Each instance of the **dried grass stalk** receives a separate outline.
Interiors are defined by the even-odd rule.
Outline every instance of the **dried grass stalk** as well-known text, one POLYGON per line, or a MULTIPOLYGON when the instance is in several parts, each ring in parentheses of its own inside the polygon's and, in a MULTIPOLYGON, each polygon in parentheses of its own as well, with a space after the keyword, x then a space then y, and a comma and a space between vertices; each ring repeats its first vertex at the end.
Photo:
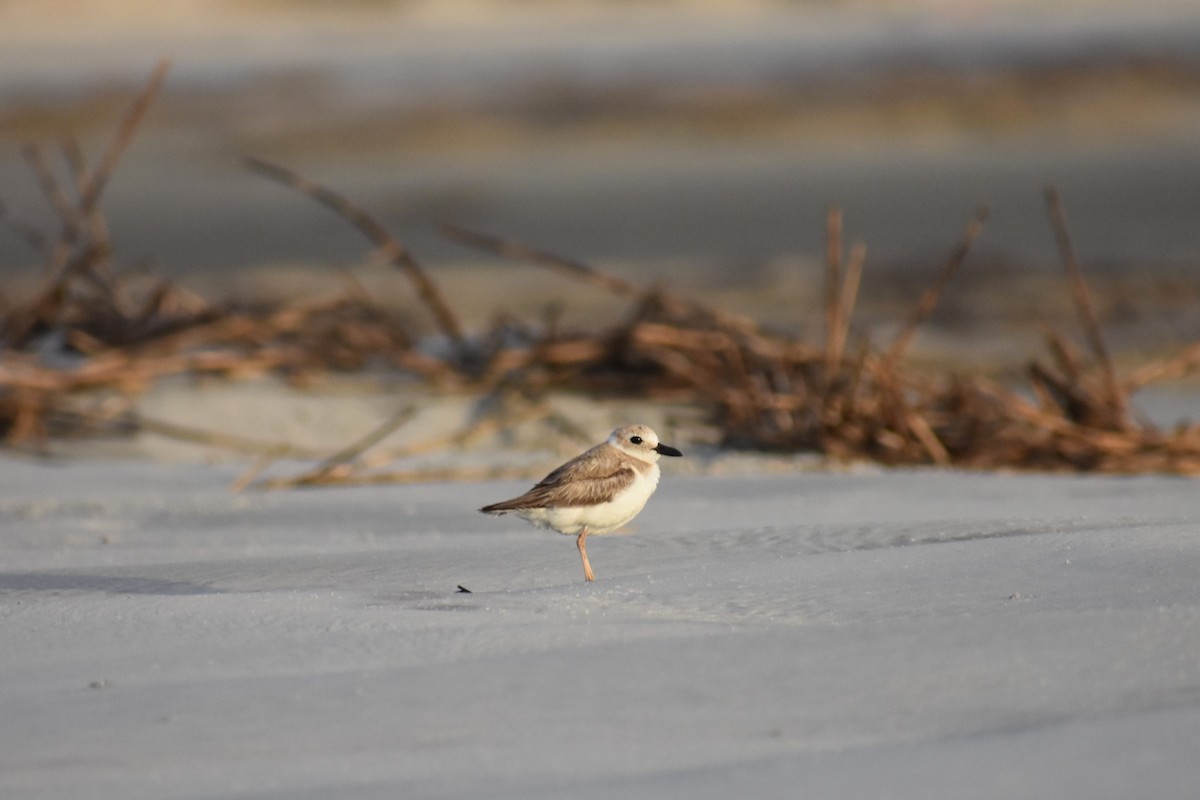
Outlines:
POLYGON ((24 153, 60 223, 57 240, 27 232, 25 238, 46 255, 46 280, 30 300, 4 302, 0 351, 0 432, 10 444, 42 441, 57 424, 96 425, 75 401, 99 390, 132 397, 167 374, 241 376, 277 373, 296 381, 330 369, 359 369, 376 358, 418 375, 432 386, 464 388, 505 400, 453 435, 390 451, 365 453, 412 416, 409 408, 296 477, 259 479, 274 459, 302 454, 283 444, 254 442, 125 415, 123 426, 259 456, 234 486, 276 488, 527 474, 527 470, 380 471, 380 467, 407 455, 458 446, 522 420, 572 429, 540 399, 554 389, 687 401, 705 411, 728 445, 780 451, 815 450, 840 459, 985 468, 1200 473, 1200 425, 1164 432, 1129 419, 1128 393, 1153 381, 1180 376, 1200 366, 1200 345, 1135 370, 1122 381, 1116 374, 1070 241, 1059 196, 1048 191, 1048 211, 1091 358, 1055 331, 1047 334, 1047 355, 1029 363, 1024 394, 982 378, 920 373, 904 360, 912 340, 967 257, 987 215, 982 210, 969 222, 942 269, 886 351, 850 335, 867 250, 858 244, 843 256, 843 215, 833 208, 827 220, 824 302, 825 337, 820 348, 662 288, 642 286, 577 261, 451 225, 444 232, 458 242, 548 269, 633 302, 630 314, 618 325, 590 333, 566 330, 555 316, 539 324, 503 318, 480 336, 470 340, 432 278, 377 221, 351 200, 282 166, 251 159, 251 168, 313 197, 355 226, 407 277, 455 351, 444 358, 420 352, 405 324, 377 308, 353 280, 348 295, 269 309, 214 308, 166 281, 129 282, 115 268, 98 199, 168 71, 160 63, 126 112, 93 170, 70 143, 61 151, 72 176, 68 185, 56 176, 45 150, 31 145, 24 153), (51 366, 42 358, 47 337, 58 337, 72 366, 51 366))

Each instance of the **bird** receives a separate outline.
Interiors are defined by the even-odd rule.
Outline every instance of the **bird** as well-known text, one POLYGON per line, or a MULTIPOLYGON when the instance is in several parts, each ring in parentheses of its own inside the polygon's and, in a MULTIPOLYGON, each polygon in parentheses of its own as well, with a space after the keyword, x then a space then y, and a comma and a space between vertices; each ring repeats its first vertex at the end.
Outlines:
POLYGON ((647 425, 636 424, 616 428, 605 441, 559 466, 529 490, 518 497, 481 507, 481 513, 500 515, 511 512, 540 528, 549 528, 561 534, 575 536, 583 567, 585 582, 596 580, 585 549, 587 536, 609 533, 627 524, 641 511, 657 487, 660 477, 659 456, 681 457, 681 451, 660 442, 657 434, 647 425))

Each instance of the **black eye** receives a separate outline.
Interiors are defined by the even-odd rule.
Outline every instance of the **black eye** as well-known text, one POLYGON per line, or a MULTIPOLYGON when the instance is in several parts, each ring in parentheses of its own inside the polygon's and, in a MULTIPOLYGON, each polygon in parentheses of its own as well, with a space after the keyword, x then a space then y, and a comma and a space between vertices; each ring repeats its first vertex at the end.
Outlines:
POLYGON ((633 436, 630 440, 634 445, 639 445, 643 443, 642 437, 638 436, 633 436))

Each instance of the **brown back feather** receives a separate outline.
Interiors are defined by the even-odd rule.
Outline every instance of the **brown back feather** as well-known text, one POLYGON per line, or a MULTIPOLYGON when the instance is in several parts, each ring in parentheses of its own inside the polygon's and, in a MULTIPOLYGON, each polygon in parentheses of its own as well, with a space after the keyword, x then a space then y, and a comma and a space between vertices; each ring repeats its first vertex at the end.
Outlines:
POLYGON ((528 491, 516 498, 483 507, 481 512, 490 513, 541 507, 551 505, 558 507, 574 507, 603 502, 621 489, 629 485, 636 477, 635 469, 627 465, 618 465, 612 471, 601 474, 596 472, 598 460, 602 457, 601 449, 607 445, 599 445, 554 470, 528 491))

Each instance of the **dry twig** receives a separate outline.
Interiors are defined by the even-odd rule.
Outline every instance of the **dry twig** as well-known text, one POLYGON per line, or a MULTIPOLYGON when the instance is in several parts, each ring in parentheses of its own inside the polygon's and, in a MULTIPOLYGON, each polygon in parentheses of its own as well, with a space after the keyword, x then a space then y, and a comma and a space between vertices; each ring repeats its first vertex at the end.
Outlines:
POLYGON ((420 298, 430 310, 439 328, 456 345, 461 359, 466 360, 468 349, 459 321, 442 296, 436 285, 408 250, 398 242, 372 217, 363 209, 332 189, 312 181, 289 169, 257 158, 246 158, 247 165, 258 173, 299 190, 346 219, 368 238, 388 261, 401 269, 414 285, 420 298))

